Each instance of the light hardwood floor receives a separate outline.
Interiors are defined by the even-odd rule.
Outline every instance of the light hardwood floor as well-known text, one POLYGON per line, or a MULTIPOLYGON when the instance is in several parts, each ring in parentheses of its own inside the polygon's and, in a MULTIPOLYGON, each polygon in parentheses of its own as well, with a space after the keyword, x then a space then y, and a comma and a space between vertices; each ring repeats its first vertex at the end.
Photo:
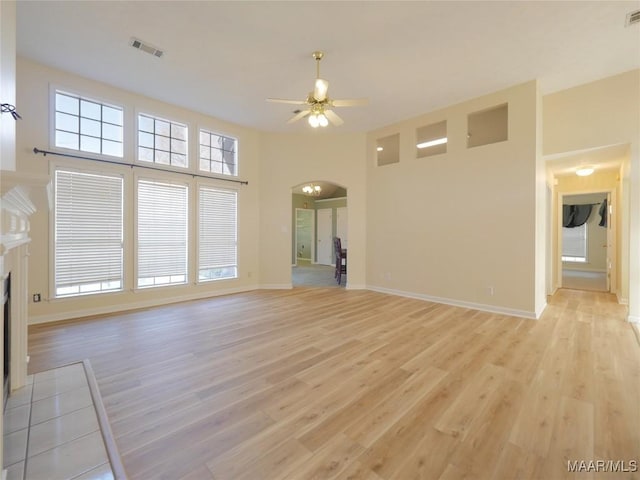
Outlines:
POLYGON ((125 468, 132 479, 370 479, 485 479, 639 478, 639 473, 567 473, 567 461, 611 460, 628 462, 640 460, 640 348, 625 317, 626 311, 610 294, 561 290, 553 297, 541 321, 527 320, 364 291, 296 288, 290 291, 259 291, 59 324, 29 328, 30 373, 86 358, 90 358, 125 468))

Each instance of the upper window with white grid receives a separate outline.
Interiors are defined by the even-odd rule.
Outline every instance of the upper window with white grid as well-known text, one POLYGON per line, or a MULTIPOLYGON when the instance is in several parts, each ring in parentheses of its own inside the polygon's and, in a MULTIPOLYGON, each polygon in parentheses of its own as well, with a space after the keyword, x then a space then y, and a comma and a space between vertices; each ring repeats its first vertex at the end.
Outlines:
POLYGON ((187 154, 187 148, 188 130, 186 125, 158 118, 144 114, 138 114, 138 160, 142 162, 147 162, 182 168, 188 167, 187 154))
POLYGON ((237 176, 237 139, 228 137, 204 130, 200 130, 199 142, 200 146, 200 151, 199 170, 219 174, 237 176))
POLYGON ((123 108, 103 103, 72 94, 55 91, 55 114, 54 118, 55 146, 80 151, 123 158, 123 108))

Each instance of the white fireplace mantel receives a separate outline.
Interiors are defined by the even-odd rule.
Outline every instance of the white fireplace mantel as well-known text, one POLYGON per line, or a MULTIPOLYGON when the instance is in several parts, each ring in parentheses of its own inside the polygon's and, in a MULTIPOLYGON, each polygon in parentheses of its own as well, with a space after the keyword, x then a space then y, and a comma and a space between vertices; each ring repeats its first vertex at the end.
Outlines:
MULTIPOLYGON (((13 173, 1 171, 2 196, 0 200, 0 278, 3 280, 11 275, 11 285, 10 332, 11 337, 10 362, 10 387, 12 391, 25 385, 27 374, 28 352, 27 348, 28 308, 28 263, 30 236, 30 228, 29 217, 36 212, 36 207, 30 198, 31 188, 36 185, 16 184, 21 177, 13 173)), ((41 180, 37 182, 40 188, 47 186, 41 180)))

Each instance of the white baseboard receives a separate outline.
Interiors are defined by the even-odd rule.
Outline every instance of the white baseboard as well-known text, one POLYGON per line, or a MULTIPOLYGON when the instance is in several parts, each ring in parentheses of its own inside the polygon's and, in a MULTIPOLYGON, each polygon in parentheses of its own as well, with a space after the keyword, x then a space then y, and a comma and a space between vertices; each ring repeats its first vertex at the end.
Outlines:
POLYGON ((367 289, 367 286, 363 284, 352 284, 347 282, 346 286, 346 290, 363 290, 367 289))
POLYGON ((121 303, 95 308, 74 310, 51 314, 39 315, 30 317, 28 324, 32 325, 52 322, 97 315, 121 312, 125 311, 158 306, 187 301, 245 292, 254 290, 258 288, 257 286, 247 286, 214 291, 208 291, 195 293, 173 297, 125 303, 121 303))
POLYGON ((453 299, 439 297, 411 292, 408 292, 370 285, 366 288, 372 291, 405 297, 465 308, 519 317, 529 319, 537 319, 536 312, 513 309, 509 308, 464 301, 453 299))
POLYGON ((615 292, 617 293, 615 294, 619 305, 628 305, 628 298, 622 297, 620 296, 619 292, 615 292))
POLYGON ((640 316, 633 315, 629 315, 627 318, 628 321, 633 324, 637 329, 640 324, 640 316))

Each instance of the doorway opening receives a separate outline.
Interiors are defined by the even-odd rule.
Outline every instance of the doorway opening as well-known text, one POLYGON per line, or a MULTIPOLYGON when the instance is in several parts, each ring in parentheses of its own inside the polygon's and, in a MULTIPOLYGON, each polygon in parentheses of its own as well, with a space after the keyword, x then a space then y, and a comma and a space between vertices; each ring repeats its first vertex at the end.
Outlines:
POLYGON ((559 196, 559 262, 560 284, 561 288, 606 292, 612 291, 612 273, 615 263, 615 230, 612 224, 612 191, 607 191, 574 194, 565 193, 559 196))
POLYGON ((334 237, 340 237, 343 248, 347 248, 348 241, 347 202, 347 189, 341 186, 327 181, 310 181, 292 187, 292 285, 311 287, 337 287, 346 285, 346 276, 342 274, 342 282, 338 284, 335 274, 335 262, 334 237))

